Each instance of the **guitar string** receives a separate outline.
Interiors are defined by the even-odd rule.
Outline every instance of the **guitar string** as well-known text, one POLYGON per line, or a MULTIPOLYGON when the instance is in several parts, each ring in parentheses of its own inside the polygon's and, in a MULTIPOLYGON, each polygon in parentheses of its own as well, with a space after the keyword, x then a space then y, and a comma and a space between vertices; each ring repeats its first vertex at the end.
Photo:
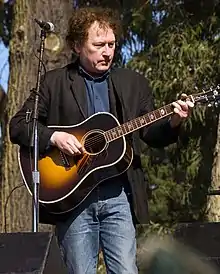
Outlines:
POLYGON ((110 141, 113 141, 118 138, 123 136, 128 133, 129 133, 130 130, 135 130, 139 128, 140 128, 137 122, 136 125, 134 121, 132 122, 130 122, 130 126, 127 125, 127 123, 123 125, 115 127, 114 129, 111 129, 107 131, 103 134, 104 133, 98 133, 98 137, 97 135, 93 137, 87 138, 85 140, 84 146, 92 146, 100 143, 104 141, 102 140, 106 140, 106 138, 102 136, 106 135, 106 133, 111 131, 114 130, 114 135, 116 136, 111 136, 110 141), (129 130, 128 132, 127 129, 124 133, 123 127, 125 128, 127 126, 129 130), (123 133, 124 134, 119 133, 119 134, 117 133, 120 129, 123 133))
POLYGON ((80 166, 79 172, 82 172, 87 173, 91 166, 94 161, 95 160, 97 159, 99 155, 93 155, 93 156, 92 158, 89 154, 87 158, 86 156, 86 159, 81 167, 80 166), (88 162, 88 161, 90 161, 89 165, 88 162), (86 166, 87 163, 87 168, 86 166))
MULTIPOLYGON (((98 133, 98 136, 96 136, 85 139, 84 147, 87 146, 93 146, 97 144, 99 144, 103 142, 103 140, 106 141, 106 137, 105 139, 104 135, 114 129, 111 129, 103 133, 98 133)), ((123 136, 129 132, 126 130, 125 133, 122 127, 126 127, 123 125, 121 126, 119 126, 115 127, 114 130, 115 131, 114 134, 116 136, 109 136, 112 137, 108 140, 110 141, 114 141, 114 140, 119 138, 123 136), (117 132, 118 131, 120 130, 124 133, 122 135, 120 131, 119 135, 117 132)), ((130 124, 132 124, 132 130, 140 128, 139 127, 139 126, 136 122, 136 126, 134 122, 130 122, 130 124)), ((131 127, 131 125, 129 129, 128 125, 129 130, 130 132, 131 127)))
MULTIPOLYGON (((142 122, 141 124, 140 119, 145 119, 147 122, 145 126, 149 125, 149 124, 166 117, 167 116, 173 113, 173 106, 171 102, 170 104, 166 105, 165 106, 155 110, 140 117, 138 117, 131 121, 129 121, 121 125, 119 125, 113 129, 111 129, 105 132, 105 134, 113 130, 115 131, 122 130, 124 133, 123 128, 127 127, 130 131, 129 127, 133 126, 132 131, 142 127, 142 122), (137 124, 140 123, 140 126, 137 124), (165 111, 164 115, 163 111, 165 111), (153 120, 152 118, 153 115, 153 120)), ((87 145, 95 145, 97 141, 101 142, 103 140, 102 136, 96 136, 85 139, 89 141, 86 142, 87 145)), ((116 131, 115 134, 116 134, 116 138, 115 139, 112 135, 110 141, 113 141, 118 138, 128 133, 130 133, 126 130, 124 134, 119 133, 119 136, 116 131)), ((195 97, 201 95, 199 94, 196 95, 190 95, 194 97, 193 98, 194 102, 198 102, 201 100, 197 98, 195 97)), ((201 94, 204 97, 204 93, 201 94)), ((190 96, 186 97, 190 99, 190 96)))
MULTIPOLYGON (((165 106, 155 110, 140 117, 136 118, 133 120, 129 122, 124 123, 123 125, 119 125, 116 127, 114 129, 116 131, 120 129, 122 129, 122 133, 123 131, 123 126, 125 129, 126 125, 129 129, 129 124, 132 124, 133 128, 133 129, 131 130, 140 128, 138 124, 141 118, 142 119, 148 119, 149 121, 148 123, 148 120, 146 125, 147 125, 151 122, 154 122, 169 115, 173 112, 173 106, 171 102, 170 104, 166 105, 165 106), (154 120, 151 119, 151 117, 153 114, 154 120), (162 114, 162 110, 163 112, 165 109, 165 114, 162 114), (159 116, 157 119, 157 115, 159 116)), ((103 139, 103 138, 99 136, 94 136, 96 137, 92 137, 87 141, 87 145, 95 145, 97 141, 102 141, 103 139)), ((196 96, 198 97, 201 94, 197 94, 195 95, 190 95, 193 96, 193 100, 196 102, 197 102, 201 101, 197 98, 196 100, 196 96)), ((127 134, 128 132, 123 133, 125 134, 118 134, 121 135, 122 136, 123 135, 127 134)), ((113 141, 114 139, 114 135, 113 138, 109 141, 113 141)), ((201 93, 202 96, 204 97, 204 93, 201 93)), ((106 133, 112 130, 114 130, 112 129, 111 129, 106 132, 106 133)), ((116 136, 116 140, 119 137, 121 137, 119 136, 116 136)), ((140 121, 140 126, 142 126, 141 123, 140 121)), ((190 98, 190 96, 186 97, 189 98, 190 98)), ((117 135, 117 133, 115 133, 116 135, 117 135)))
MULTIPOLYGON (((151 122, 153 122, 164 117, 165 117, 173 112, 171 109, 173 109, 172 103, 165 105, 165 106, 155 110, 142 116, 135 119, 133 121, 127 122, 125 124, 117 126, 114 130, 117 131, 117 130, 122 129, 122 133, 123 131, 123 126, 125 129, 126 125, 129 129, 129 123, 132 124, 134 130, 134 127, 136 130, 139 126, 138 127, 138 122, 143 118, 148 118, 149 122, 145 125, 147 125, 151 122), (152 120, 150 117, 152 114, 155 119, 156 117, 157 119, 152 120), (165 110, 165 115, 162 114, 162 110, 165 110), (159 118, 158 119, 157 116, 157 114, 159 114, 159 118)), ((86 145, 90 146, 94 145, 98 142, 102 142, 103 140, 103 134, 100 138, 100 136, 96 136, 88 138, 86 142, 85 141, 86 145)), ((199 99, 197 98, 196 100, 196 96, 198 97, 201 94, 199 92, 199 94, 193 95, 192 94, 194 102, 199 102, 199 99)), ((113 129, 109 129, 105 134, 110 131, 113 130, 113 129)), ((201 93, 202 96, 204 97, 205 93, 201 93)), ((113 138, 109 141, 113 141, 114 139, 114 135, 113 138)), ((122 135, 124 135, 129 132, 126 132, 122 135)), ((117 137, 116 139, 121 136, 115 136, 117 137)), ((189 98, 191 99, 189 95, 187 98, 189 98)), ((115 133, 117 135, 116 131, 115 133)), ((120 134, 119 134, 119 135, 123 136, 120 134)))
MULTIPOLYGON (((142 127, 141 121, 139 120, 144 118, 145 120, 145 122, 148 118, 146 126, 147 125, 151 122, 153 122, 157 120, 165 117, 165 115, 163 115, 161 117, 161 109, 167 108, 165 109, 169 111, 165 113, 167 114, 166 115, 169 115, 171 104, 168 105, 162 108, 156 110, 151 113, 146 114, 133 120, 134 121, 127 122, 122 125, 119 125, 113 129, 111 129, 105 132, 106 135, 107 132, 111 132, 109 131, 114 130, 116 135, 116 139, 128 133, 127 130, 124 133, 124 129, 126 129, 126 126, 130 131, 130 129, 132 125, 132 130, 140 128, 140 126, 142 127), (118 130, 121 130, 124 134, 119 133, 119 136, 117 133, 118 130), (154 120, 149 116, 153 114, 154 120), (157 114, 159 114, 159 118, 157 118, 157 114)), ((104 139, 103 136, 105 134, 100 133, 99 132, 98 136, 91 137, 86 139, 84 144, 85 144, 88 146, 92 146, 100 143, 104 140, 106 140, 104 136, 104 139)), ((114 136, 110 136, 112 137, 110 141, 112 141, 114 140, 114 136)))

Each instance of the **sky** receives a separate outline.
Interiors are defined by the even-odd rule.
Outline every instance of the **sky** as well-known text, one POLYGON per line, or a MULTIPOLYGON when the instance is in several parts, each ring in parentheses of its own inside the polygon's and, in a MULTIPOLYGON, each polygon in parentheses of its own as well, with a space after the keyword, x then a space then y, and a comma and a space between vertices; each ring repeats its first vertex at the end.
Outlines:
POLYGON ((0 83, 6 92, 7 92, 8 82, 9 69, 8 56, 8 48, 7 50, 1 42, 0 43, 0 83))

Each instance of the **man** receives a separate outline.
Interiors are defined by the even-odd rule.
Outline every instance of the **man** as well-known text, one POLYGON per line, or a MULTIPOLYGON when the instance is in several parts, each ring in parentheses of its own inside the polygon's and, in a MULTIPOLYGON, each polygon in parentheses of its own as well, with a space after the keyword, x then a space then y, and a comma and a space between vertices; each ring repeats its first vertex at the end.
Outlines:
MULTIPOLYGON (((39 107, 39 145, 40 153, 44 153, 50 146, 56 146, 63 152, 73 156, 85 153, 85 149, 76 137, 66 132, 55 131, 47 126, 52 125, 72 125, 81 123, 88 117, 97 112, 110 112, 116 116, 121 123, 147 113, 153 109, 152 95, 145 78, 133 71, 112 67, 116 42, 120 27, 115 11, 99 8, 82 8, 75 11, 70 19, 67 40, 72 49, 78 57, 77 61, 63 68, 48 72, 41 85, 39 107)), ((152 147, 161 147, 177 141, 180 123, 189 116, 189 109, 194 106, 192 102, 179 100, 173 104, 175 114, 169 119, 163 119, 158 122, 133 133, 127 139, 134 149, 134 158, 128 171, 123 174, 104 181, 97 186, 88 198, 75 209, 60 219, 50 214, 50 220, 45 217, 46 212, 40 212, 40 219, 49 222, 53 222, 56 226, 56 231, 62 254, 67 266, 69 273, 80 274, 89 274, 96 273, 99 247, 103 249, 104 259, 108 273, 129 273, 133 274, 138 273, 135 260, 136 254, 135 225, 136 220, 143 223, 148 221, 147 198, 147 187, 141 167, 140 154, 140 138, 152 147)), ((25 121, 25 114, 28 109, 33 109, 33 94, 24 104, 22 108, 12 119, 10 125, 10 133, 12 142, 27 147, 29 143, 28 126, 25 121)))

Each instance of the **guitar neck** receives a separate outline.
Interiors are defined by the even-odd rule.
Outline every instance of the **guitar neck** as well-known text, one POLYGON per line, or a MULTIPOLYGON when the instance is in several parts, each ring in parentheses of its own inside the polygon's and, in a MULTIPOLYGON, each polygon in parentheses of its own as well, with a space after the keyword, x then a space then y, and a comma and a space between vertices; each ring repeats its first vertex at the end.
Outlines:
POLYGON ((127 122, 121 125, 109 130, 105 132, 105 136, 108 143, 115 140, 119 138, 137 130, 150 124, 170 115, 173 113, 173 108, 172 104, 169 104, 165 106, 134 119, 127 122))
MULTIPOLYGON (((105 137, 107 142, 110 142, 137 130, 172 114, 173 112, 173 107, 172 102, 171 104, 165 105, 165 106, 134 119, 127 122, 123 124, 109 130, 105 132, 105 137)), ((220 97, 219 93, 220 85, 217 85, 216 88, 211 88, 206 92, 200 92, 200 93, 187 96, 188 97, 186 98, 194 103, 209 104, 211 103, 220 104, 220 97)))

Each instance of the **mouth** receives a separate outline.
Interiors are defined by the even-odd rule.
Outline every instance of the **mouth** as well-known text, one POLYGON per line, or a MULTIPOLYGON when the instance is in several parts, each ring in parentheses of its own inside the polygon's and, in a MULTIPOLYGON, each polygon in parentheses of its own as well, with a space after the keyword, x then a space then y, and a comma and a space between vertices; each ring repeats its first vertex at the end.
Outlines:
POLYGON ((107 60, 103 60, 99 62, 100 64, 105 65, 109 65, 110 62, 111 64, 111 60, 105 61, 107 60))

